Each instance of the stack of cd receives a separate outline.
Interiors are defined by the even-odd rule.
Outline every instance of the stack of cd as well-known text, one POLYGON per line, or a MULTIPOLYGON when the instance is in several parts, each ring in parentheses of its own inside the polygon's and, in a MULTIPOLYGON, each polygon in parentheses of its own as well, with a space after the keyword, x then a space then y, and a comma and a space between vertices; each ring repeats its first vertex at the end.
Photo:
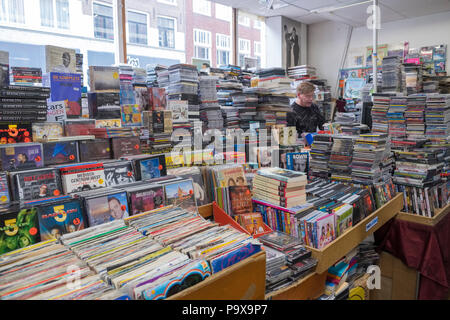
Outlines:
POLYGON ((331 149, 328 165, 331 172, 331 179, 341 181, 351 182, 351 170, 350 165, 352 161, 353 145, 354 141, 356 137, 349 136, 345 136, 333 135, 333 145, 331 149))
POLYGON ((422 138, 425 134, 425 120, 424 113, 426 106, 426 95, 410 95, 407 99, 407 108, 405 112, 406 126, 406 132, 408 139, 422 138))
POLYGON ((415 94, 421 92, 422 88, 422 69, 421 65, 413 64, 404 64, 405 72, 405 78, 406 90, 408 95, 413 94, 415 94))
POLYGON ((25 122, 45 122, 47 119, 47 100, 50 96, 50 88, 42 87, 9 85, 11 86, 0 87, 0 121, 11 123, 18 122, 20 123, 25 122))
MULTIPOLYGON (((157 87, 159 86, 158 79, 158 73, 162 71, 167 70, 167 67, 159 65, 154 65, 156 64, 150 65, 150 64, 146 66, 147 77, 146 80, 148 86, 151 87, 157 87)), ((168 78, 167 80, 168 83, 168 78)), ((168 73, 167 76, 168 77, 168 73)))
POLYGON ((170 81, 169 72, 167 68, 156 69, 158 87, 160 88, 164 88, 167 92, 168 91, 170 83, 170 81))
POLYGON ((128 105, 135 104, 135 97, 133 87, 133 79, 134 73, 133 68, 129 65, 124 64, 120 64, 119 67, 120 90, 120 105, 128 105))
POLYGON ((388 93, 403 92, 404 88, 405 76, 404 67, 402 64, 401 57, 395 56, 389 56, 383 58, 382 65, 382 90, 384 93, 388 93))
POLYGON ((391 97, 389 111, 388 109, 387 115, 389 127, 389 134, 391 137, 402 138, 406 137, 406 122, 404 114, 407 108, 407 97, 399 96, 394 96, 396 97, 391 97))
POLYGON ((199 79, 199 98, 201 103, 200 108, 200 119, 203 123, 203 127, 204 131, 211 129, 218 129, 220 130, 224 128, 224 123, 221 108, 218 102, 216 85, 218 80, 217 77, 205 76, 201 76, 199 79))
POLYGON ((387 133, 389 129, 388 124, 388 120, 387 115, 390 105, 390 100, 392 95, 388 94, 381 94, 373 93, 373 106, 371 111, 372 121, 372 131, 375 133, 387 133))
POLYGON ((169 95, 180 94, 198 94, 198 86, 199 82, 198 77, 198 72, 196 67, 192 65, 184 64, 177 64, 169 67, 169 86, 168 93, 169 95))
POLYGON ((447 95, 428 95, 426 101, 425 119, 426 125, 426 136, 431 139, 446 139, 450 134, 450 95, 446 94, 447 95))
POLYGON ((354 183, 369 184, 379 182, 383 180, 381 165, 386 158, 387 153, 390 153, 390 149, 388 146, 388 134, 363 134, 357 138, 354 144, 352 162, 350 166, 352 170, 352 179, 354 183))
POLYGON ((135 84, 142 85, 146 85, 147 81, 147 74, 145 69, 141 68, 133 68, 133 73, 134 71, 133 78, 133 85, 137 85, 135 84))
POLYGON ((331 135, 325 134, 318 134, 314 136, 314 141, 311 147, 310 155, 311 159, 310 166, 310 175, 316 177, 329 178, 329 171, 328 164, 330 157, 331 151, 333 144, 333 139, 331 135))

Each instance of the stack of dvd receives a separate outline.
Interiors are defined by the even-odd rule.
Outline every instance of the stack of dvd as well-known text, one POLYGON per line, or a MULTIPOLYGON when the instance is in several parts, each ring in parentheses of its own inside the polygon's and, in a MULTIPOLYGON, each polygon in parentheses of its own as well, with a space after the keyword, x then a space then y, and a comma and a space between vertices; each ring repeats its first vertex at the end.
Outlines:
POLYGON ((375 133, 388 133, 389 130, 387 114, 390 106, 390 100, 392 95, 388 94, 381 94, 373 93, 373 106, 371 111, 372 121, 372 131, 375 133))
MULTIPOLYGON (((177 64, 169 67, 168 71, 169 73, 169 88, 168 93, 169 95, 180 94, 197 94, 199 81, 198 80, 198 72, 196 67, 192 65, 182 64, 177 64)), ((161 88, 161 82, 160 85, 161 88)))
POLYGON ((122 105, 135 104, 135 98, 133 88, 133 77, 134 73, 133 69, 130 65, 124 64, 120 64, 119 67, 120 90, 120 104, 122 105))
POLYGON ((318 134, 314 136, 314 141, 311 147, 310 155, 311 159, 310 164, 310 175, 315 177, 329 178, 329 171, 328 164, 330 157, 331 150, 333 145, 333 139, 331 135, 325 134, 318 134))
POLYGON ((399 96, 394 96, 396 97, 391 97, 389 111, 388 109, 387 115, 389 127, 389 134, 391 137, 402 138, 406 137, 406 122, 404 114, 407 108, 407 97, 399 96))
POLYGON ((331 179, 339 181, 351 182, 351 170, 350 165, 352 161, 353 145, 354 141, 357 137, 347 136, 343 136, 333 135, 333 145, 331 149, 329 163, 328 161, 328 166, 331 172, 331 179))
POLYGON ((422 91, 422 68, 420 65, 414 64, 404 64, 405 72, 405 79, 407 94, 409 95, 418 93, 422 91))
POLYGON ((198 79, 200 80, 199 89, 199 98, 201 103, 200 108, 200 119, 203 123, 203 131, 210 129, 218 129, 220 130, 224 128, 224 123, 221 109, 218 101, 216 85, 217 85, 217 77, 202 76, 198 79))
POLYGON ((168 91, 170 84, 170 77, 168 68, 164 67, 162 67, 156 69, 157 79, 158 86, 159 88, 163 88, 167 91, 168 91))
MULTIPOLYGON (((146 80, 148 87, 159 87, 157 86, 166 87, 165 83, 164 81, 162 86, 158 82, 158 76, 159 72, 166 71, 167 71, 167 67, 160 65, 150 65, 150 64, 146 66, 147 77, 146 80)), ((167 82, 168 84, 168 80, 167 78, 167 82)), ((159 79, 162 80, 162 79, 163 78, 159 79)), ((168 73, 167 76, 168 78, 168 73)))
POLYGON ((258 238, 263 243, 266 254, 266 293, 274 291, 286 286, 299 279, 304 277, 314 270, 317 264, 317 260, 311 257, 312 252, 300 243, 302 241, 282 232, 276 231, 258 238))
POLYGON ((388 93, 403 92, 405 88, 404 81, 405 83, 405 76, 404 67, 402 64, 401 57, 395 56, 389 56, 383 58, 382 65, 382 89, 383 93, 388 93))
POLYGON ((139 84, 140 85, 146 85, 147 78, 147 74, 145 69, 141 68, 133 68, 133 76, 132 81, 133 85, 139 84))
POLYGON ((23 86, 12 85, 0 88, 0 121, 11 123, 17 122, 21 123, 28 122, 43 122, 47 120, 47 100, 50 96, 50 88, 43 87, 23 86))
POLYGON ((426 101, 425 117, 426 127, 426 136, 431 139, 446 139, 450 134, 450 95, 428 95, 426 101))
POLYGON ((407 108, 405 112, 406 126, 407 124, 406 132, 408 139, 412 139, 421 138, 425 135, 425 120, 424 113, 426 106, 426 96, 422 95, 410 95, 407 99, 407 108))
POLYGON ((384 181, 386 172, 380 168, 382 164, 390 154, 390 145, 388 142, 388 134, 377 134, 364 134, 359 136, 354 143, 352 164, 350 166, 352 170, 352 179, 354 183, 360 183, 365 185, 382 181, 384 181))

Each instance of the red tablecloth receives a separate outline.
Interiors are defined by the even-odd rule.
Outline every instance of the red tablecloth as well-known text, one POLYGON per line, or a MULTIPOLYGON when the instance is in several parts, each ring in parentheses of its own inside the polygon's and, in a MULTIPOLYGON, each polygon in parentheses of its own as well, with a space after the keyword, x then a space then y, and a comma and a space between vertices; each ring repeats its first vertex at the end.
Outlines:
POLYGON ((393 219, 377 231, 375 235, 376 242, 379 244, 379 250, 386 251, 402 261, 407 266, 420 272, 421 276, 418 295, 418 299, 426 300, 437 299, 448 299, 449 295, 450 281, 450 213, 437 224, 433 227, 397 219, 393 219))

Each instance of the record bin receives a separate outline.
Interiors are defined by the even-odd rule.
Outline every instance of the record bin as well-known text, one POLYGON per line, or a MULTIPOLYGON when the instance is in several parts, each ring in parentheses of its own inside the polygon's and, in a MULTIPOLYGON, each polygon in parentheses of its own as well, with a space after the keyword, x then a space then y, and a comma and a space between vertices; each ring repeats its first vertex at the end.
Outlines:
POLYGON ((441 209, 437 209, 434 216, 430 218, 430 217, 423 216, 416 214, 409 213, 403 212, 399 212, 396 218, 402 220, 421 224, 429 226, 434 226, 438 224, 443 218, 445 218, 450 211, 450 203, 445 206, 445 207, 441 209))

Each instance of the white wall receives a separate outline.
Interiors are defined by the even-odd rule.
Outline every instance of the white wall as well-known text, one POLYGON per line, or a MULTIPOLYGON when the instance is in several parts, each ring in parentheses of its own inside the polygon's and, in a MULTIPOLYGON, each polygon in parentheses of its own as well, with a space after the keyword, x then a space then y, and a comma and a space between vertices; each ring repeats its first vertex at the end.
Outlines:
MULTIPOLYGON (((450 36, 450 11, 438 14, 386 23, 382 23, 379 33, 379 44, 396 44, 402 41, 409 41, 411 48, 418 48, 425 46, 444 44, 448 45, 447 52, 447 62, 449 62, 450 36)), ((349 27, 342 23, 330 22, 323 22, 309 25, 308 32, 308 64, 317 68, 318 76, 327 79, 332 88, 332 94, 334 95, 340 64, 344 50, 348 29, 349 27)), ((350 42, 349 51, 353 48, 367 47, 372 45, 372 30, 367 29, 364 25, 364 27, 354 28, 350 42)))
POLYGON ((270 17, 265 19, 266 27, 265 25, 266 31, 266 50, 267 67, 282 67, 282 38, 281 34, 282 28, 281 30, 282 21, 281 23, 282 17, 280 16, 276 16, 274 17, 270 17))

